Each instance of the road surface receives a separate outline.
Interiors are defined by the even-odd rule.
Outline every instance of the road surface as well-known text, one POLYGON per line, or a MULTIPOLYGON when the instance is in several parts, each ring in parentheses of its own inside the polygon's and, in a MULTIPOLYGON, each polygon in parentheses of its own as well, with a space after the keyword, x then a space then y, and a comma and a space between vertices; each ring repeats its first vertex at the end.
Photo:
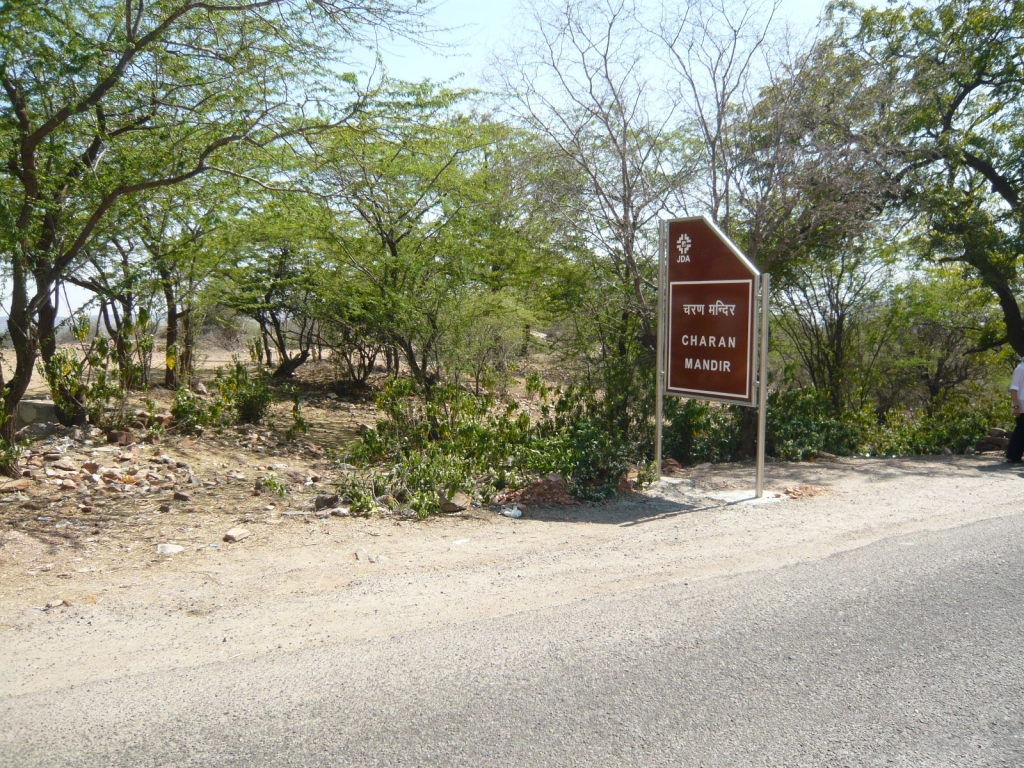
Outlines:
POLYGON ((502 766, 1024 766, 1024 514, 1010 514, 939 530, 898 534, 820 559, 691 581, 635 586, 553 607, 348 642, 118 677, 0 700, 0 766, 90 766, 502 766))

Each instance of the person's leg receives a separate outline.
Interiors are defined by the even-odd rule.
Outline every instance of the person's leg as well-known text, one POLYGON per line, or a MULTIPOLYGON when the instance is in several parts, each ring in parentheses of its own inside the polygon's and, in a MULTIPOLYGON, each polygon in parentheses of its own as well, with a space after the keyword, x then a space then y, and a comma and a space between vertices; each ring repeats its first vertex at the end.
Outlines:
POLYGON ((1024 413, 1017 416, 1016 423, 1006 450, 1006 460, 1013 462, 1020 462, 1024 453, 1024 413))

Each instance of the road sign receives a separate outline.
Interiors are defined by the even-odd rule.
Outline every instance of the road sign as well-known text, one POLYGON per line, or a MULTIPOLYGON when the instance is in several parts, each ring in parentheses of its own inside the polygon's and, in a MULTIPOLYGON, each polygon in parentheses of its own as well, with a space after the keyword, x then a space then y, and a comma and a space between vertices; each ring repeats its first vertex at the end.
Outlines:
POLYGON ((660 231, 658 346, 658 386, 656 394, 655 460, 660 472, 662 449, 663 398, 666 394, 758 407, 756 496, 763 495, 766 421, 769 274, 762 274, 707 216, 661 221, 660 231))
POLYGON ((754 383, 756 327, 756 291, 759 272, 717 227, 705 217, 669 221, 667 225, 667 377, 665 388, 667 394, 718 400, 752 406, 757 403, 754 383))

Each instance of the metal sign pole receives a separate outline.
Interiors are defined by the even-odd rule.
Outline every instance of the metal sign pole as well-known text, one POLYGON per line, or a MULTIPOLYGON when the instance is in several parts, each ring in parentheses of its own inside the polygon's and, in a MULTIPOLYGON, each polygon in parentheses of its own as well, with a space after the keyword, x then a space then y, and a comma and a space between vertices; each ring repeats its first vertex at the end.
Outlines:
POLYGON ((763 498, 766 430, 767 388, 768 358, 769 302, 770 274, 764 273, 760 276, 761 292, 761 319, 759 365, 758 404, 757 466, 756 471, 756 498, 763 498))
POLYGON ((667 222, 663 220, 659 222, 659 259, 658 266, 657 299, 656 383, 655 446, 654 456, 657 476, 660 480, 662 472, 662 432, 664 397, 664 358, 664 344, 665 324, 664 319, 665 303, 664 299, 667 243, 667 222))

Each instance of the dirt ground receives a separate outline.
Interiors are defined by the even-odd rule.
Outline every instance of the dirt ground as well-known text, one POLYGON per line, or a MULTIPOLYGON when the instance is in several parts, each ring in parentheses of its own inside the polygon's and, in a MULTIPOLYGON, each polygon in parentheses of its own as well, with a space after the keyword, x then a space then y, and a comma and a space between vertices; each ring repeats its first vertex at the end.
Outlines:
POLYGON ((81 445, 71 450, 110 464, 144 466, 170 451, 182 456, 194 480, 190 502, 172 500, 170 486, 142 492, 103 491, 90 505, 56 487, 38 509, 11 493, 0 500, 0 642, 6 662, 0 669, 0 694, 10 697, 160 668, 194 667, 224 659, 279 653, 325 643, 385 642, 390 635, 443 624, 455 624, 630 590, 644 584, 696 580, 820 558, 913 530, 949 528, 1017 510, 1024 476, 992 456, 841 460, 832 463, 768 464, 769 498, 757 504, 749 500, 754 478, 750 464, 700 466, 607 504, 530 510, 518 520, 481 507, 424 521, 390 518, 315 517, 308 502, 330 482, 328 463, 301 448, 241 433, 226 438, 112 450, 81 445), (252 479, 273 464, 279 476, 295 478, 285 499, 252 496, 252 479), (236 544, 223 541, 224 533, 241 524, 251 535, 236 544), (160 542, 183 547, 173 555, 157 554, 160 542))

